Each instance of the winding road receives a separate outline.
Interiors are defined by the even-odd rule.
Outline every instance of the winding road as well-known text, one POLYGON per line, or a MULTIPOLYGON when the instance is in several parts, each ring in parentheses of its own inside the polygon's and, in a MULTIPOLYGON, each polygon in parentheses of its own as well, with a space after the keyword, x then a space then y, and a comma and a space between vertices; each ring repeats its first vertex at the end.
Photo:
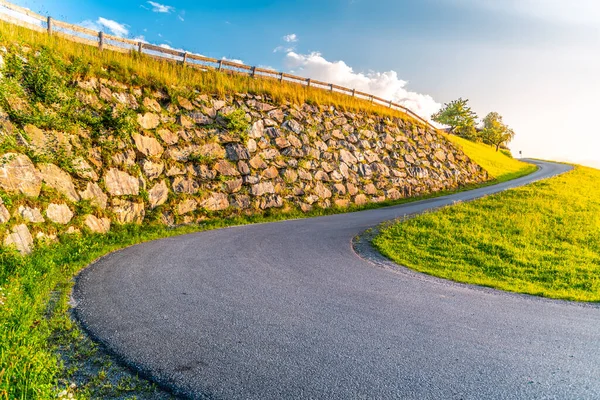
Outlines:
POLYGON ((84 270, 78 277, 73 295, 76 315, 88 332, 131 366, 179 394, 191 398, 238 399, 600 399, 600 309, 594 306, 548 300, 451 283, 419 274, 395 272, 376 266, 353 253, 351 238, 385 220, 487 195, 567 171, 570 166, 531 160, 540 167, 537 172, 517 180, 444 197, 373 210, 308 219, 227 228, 159 240, 138 245, 105 256, 84 270))

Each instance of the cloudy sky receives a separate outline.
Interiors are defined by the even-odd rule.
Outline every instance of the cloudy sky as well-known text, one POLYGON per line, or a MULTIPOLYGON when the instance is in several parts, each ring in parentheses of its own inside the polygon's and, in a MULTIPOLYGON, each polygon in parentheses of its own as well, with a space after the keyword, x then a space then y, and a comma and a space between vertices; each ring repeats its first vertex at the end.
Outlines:
POLYGON ((214 57, 240 60, 247 64, 266 66, 355 88, 404 103, 423 116, 428 116, 444 103, 460 97, 467 98, 480 117, 491 111, 498 111, 518 135, 510 147, 515 152, 522 151, 524 156, 575 161, 600 166, 600 133, 597 122, 600 109, 600 0, 258 0, 253 2, 237 0, 202 1, 192 0, 85 0, 12 0, 17 4, 56 18, 129 38, 137 38, 214 57))

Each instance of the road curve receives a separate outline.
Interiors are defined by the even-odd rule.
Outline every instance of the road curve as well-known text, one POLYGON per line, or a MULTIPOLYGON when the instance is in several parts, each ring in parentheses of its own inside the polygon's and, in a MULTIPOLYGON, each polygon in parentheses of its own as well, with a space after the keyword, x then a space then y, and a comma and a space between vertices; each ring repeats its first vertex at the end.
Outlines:
POLYGON ((359 258, 351 249, 352 237, 385 220, 491 194, 567 171, 570 167, 560 164, 532 161, 540 167, 534 174, 512 181, 454 195, 385 208, 309 219, 228 228, 169 238, 138 245, 105 256, 79 274, 74 291, 75 313, 88 332, 133 367, 180 394, 193 398, 236 399, 469 399, 600 398, 600 308, 484 290, 391 272, 359 258))

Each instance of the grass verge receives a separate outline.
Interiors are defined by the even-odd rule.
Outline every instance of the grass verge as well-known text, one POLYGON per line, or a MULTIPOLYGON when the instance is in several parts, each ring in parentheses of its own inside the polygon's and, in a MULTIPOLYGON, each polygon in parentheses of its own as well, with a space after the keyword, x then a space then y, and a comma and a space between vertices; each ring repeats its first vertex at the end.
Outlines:
POLYGON ((573 171, 557 177, 467 203, 453 206, 385 227, 373 241, 374 246, 383 254, 397 263, 427 274, 455 281, 551 298, 590 302, 600 302, 600 187, 596 184, 600 179, 600 170, 577 166, 573 171))

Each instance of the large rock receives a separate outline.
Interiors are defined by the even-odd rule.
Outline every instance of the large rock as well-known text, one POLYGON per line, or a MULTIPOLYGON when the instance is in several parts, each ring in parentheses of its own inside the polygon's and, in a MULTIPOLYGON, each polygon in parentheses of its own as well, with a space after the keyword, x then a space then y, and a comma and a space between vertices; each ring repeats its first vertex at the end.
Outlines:
POLYGON ((153 113, 148 112, 143 115, 139 114, 137 117, 137 120, 140 126, 144 129, 148 130, 155 129, 160 123, 160 121, 159 116, 153 113))
POLYGON ((159 129, 157 133, 164 142, 168 145, 175 145, 179 141, 179 137, 177 133, 174 133, 169 130, 165 129, 159 129))
POLYGON ((251 167, 255 169, 265 169, 268 167, 264 160, 259 156, 256 156, 249 160, 249 162, 251 167))
POLYGON ((85 226, 95 233, 107 233, 110 229, 111 221, 107 218, 99 218, 93 215, 89 214, 84 217, 84 222, 85 226))
POLYGON ((28 254, 32 252, 33 248, 33 244, 34 240, 29 230, 25 224, 20 224, 12 228, 12 232, 8 234, 4 240, 4 246, 14 246, 22 254, 28 254))
POLYGON ((106 190, 113 196, 134 195, 139 195, 139 180, 125 172, 114 168, 112 168, 105 174, 104 179, 106 190))
POLYGON ((143 99, 143 105, 148 109, 157 113, 161 113, 161 107, 159 103, 154 99, 147 97, 143 99))
POLYGON ((357 163, 357 159, 353 154, 346 150, 343 149, 339 151, 340 160, 349 165, 355 164, 357 163))
POLYGON ((125 224, 132 223, 141 224, 145 215, 145 208, 143 202, 135 202, 116 198, 112 200, 112 207, 111 209, 115 216, 117 223, 121 224, 125 224))
POLYGON ((72 151, 72 147, 69 141, 69 137, 63 133, 58 131, 49 132, 45 132, 33 125, 29 124, 23 128, 28 139, 29 145, 37 154, 44 154, 61 151, 68 155, 70 155, 72 151))
POLYGON ((326 199, 331 198, 332 194, 332 193, 325 185, 318 181, 315 185, 314 193, 321 199, 326 199))
POLYGON ((222 193, 212 193, 209 197, 200 202, 201 207, 205 208, 206 210, 213 211, 223 210, 229 207, 229 202, 226 194, 222 193))
POLYGON ((249 133, 249 137, 254 139, 258 139, 263 136, 264 132, 264 124, 262 120, 258 120, 253 124, 251 129, 249 133))
POLYGON ((97 181, 99 178, 97 174, 90 164, 82 157, 76 157, 71 164, 74 172, 79 178, 95 181, 97 181))
POLYGON ((227 158, 233 161, 244 160, 249 159, 250 155, 248 149, 242 145, 238 143, 231 143, 226 145, 226 150, 227 158))
POLYGON ((92 182, 88 182, 85 190, 79 192, 82 199, 90 201, 90 203, 102 209, 105 209, 107 205, 108 197, 101 189, 98 184, 92 182))
POLYGON ((39 209, 22 205, 20 205, 15 213, 23 219, 29 222, 36 223, 41 223, 46 222, 42 215, 39 209))
POLYGON ((157 139, 147 136, 134 133, 132 136, 136 147, 138 151, 146 156, 160 156, 164 151, 163 146, 159 143, 157 139))
POLYGON ((300 134, 303 130, 303 128, 301 124, 297 121, 293 119, 290 119, 283 124, 283 127, 288 129, 298 134, 300 134))
POLYGON ((164 169, 164 164, 161 162, 155 163, 149 160, 143 160, 142 165, 142 169, 144 173, 149 180, 152 180, 157 178, 163 173, 164 169))
POLYGON ((174 179, 172 187, 175 193, 196 194, 200 188, 198 183, 194 180, 181 177, 178 177, 174 179))
POLYGON ((253 196, 261 196, 265 194, 271 194, 275 193, 275 189, 273 183, 271 182, 263 182, 252 185, 250 191, 253 196))
POLYGON ((41 175, 29 158, 24 155, 16 153, 6 153, 0 159, 0 188, 10 193, 20 193, 32 197, 38 197, 41 189, 42 183, 41 175))
POLYGON ((70 175, 54 164, 40 164, 38 167, 40 171, 43 182, 66 196, 70 200, 75 202, 80 200, 80 197, 75 188, 74 184, 70 175))
POLYGON ((259 199, 258 204, 259 208, 263 210, 270 208, 279 208, 283 206, 283 199, 278 195, 270 194, 259 199))
POLYGON ((196 210, 198 204, 196 200, 192 199, 188 199, 181 201, 177 206, 176 210, 178 215, 183 215, 196 210))
POLYGON ((233 193, 237 192, 242 189, 241 188, 243 183, 243 179, 242 178, 238 178, 236 179, 232 179, 224 182, 225 187, 227 192, 229 193, 233 193))
POLYGON ((153 186, 148 192, 148 199, 151 210, 158 206, 164 204, 168 198, 169 191, 167 186, 165 182, 161 181, 153 186))
POLYGON ((183 108, 189 111, 195 110, 193 109, 195 108, 193 105, 189 100, 183 97, 179 96, 178 95, 177 100, 178 104, 183 108))
POLYGON ((189 116, 196 124, 203 125, 208 125, 214 123, 213 119, 201 112, 196 111, 189 114, 189 116))
POLYGON ((240 173, 237 168, 228 161, 226 160, 220 160, 215 164, 214 169, 222 175, 225 176, 238 176, 241 174, 240 173))
POLYGON ((66 224, 70 222, 74 215, 74 214, 66 204, 62 204, 50 203, 46 210, 46 214, 47 218, 56 223, 61 224, 66 224))

